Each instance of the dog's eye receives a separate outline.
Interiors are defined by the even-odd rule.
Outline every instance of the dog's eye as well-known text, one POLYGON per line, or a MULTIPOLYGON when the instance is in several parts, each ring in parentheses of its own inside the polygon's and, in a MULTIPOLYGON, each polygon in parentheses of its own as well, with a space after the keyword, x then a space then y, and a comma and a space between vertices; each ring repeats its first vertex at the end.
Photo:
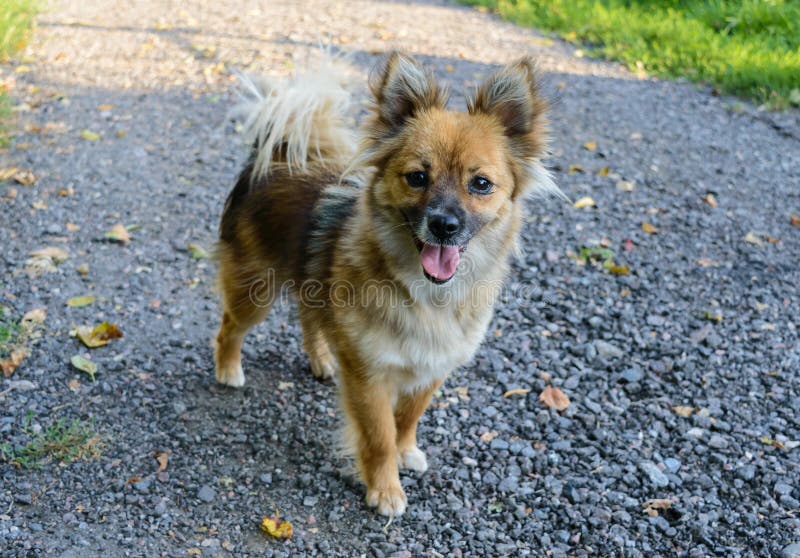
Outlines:
POLYGON ((491 193, 493 189, 494 184, 486 178, 482 176, 475 176, 471 181, 469 187, 471 192, 483 195, 491 193))
POLYGON ((429 179, 428 174, 424 171, 416 171, 414 172, 410 172, 405 175, 406 180, 410 187, 419 189, 426 188, 429 184, 429 179))

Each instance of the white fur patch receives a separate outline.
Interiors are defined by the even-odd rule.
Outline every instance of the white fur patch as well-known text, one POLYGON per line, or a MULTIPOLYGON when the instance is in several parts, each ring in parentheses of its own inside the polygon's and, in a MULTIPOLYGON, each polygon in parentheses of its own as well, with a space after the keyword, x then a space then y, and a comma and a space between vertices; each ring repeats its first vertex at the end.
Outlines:
POLYGON ((428 464, 426 454, 416 446, 405 451, 398 456, 398 463, 401 468, 409 469, 423 473, 428 470, 428 464))
POLYGON ((245 383, 245 378, 241 364, 240 364, 234 369, 222 369, 218 370, 216 376, 218 383, 232 387, 242 387, 245 383))

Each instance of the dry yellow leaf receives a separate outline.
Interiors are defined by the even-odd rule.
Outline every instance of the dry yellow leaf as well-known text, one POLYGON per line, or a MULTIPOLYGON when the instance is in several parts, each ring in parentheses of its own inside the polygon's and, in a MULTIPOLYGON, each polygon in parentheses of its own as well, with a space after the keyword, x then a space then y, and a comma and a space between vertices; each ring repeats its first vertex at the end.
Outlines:
POLYGON ((798 227, 800 227, 800 216, 793 214, 790 217, 790 221, 791 225, 798 227))
POLYGON ((588 141, 583 144, 584 148, 589 151, 594 151, 597 149, 597 145, 596 141, 588 141))
POLYGON ((47 247, 42 249, 31 252, 30 255, 36 258, 48 258, 57 264, 61 263, 69 258, 69 253, 62 248, 56 247, 47 247))
POLYGON ((584 196, 575 201, 573 205, 575 209, 579 209, 596 206, 595 202, 592 198, 588 196, 584 196))
POLYGON ((73 297, 67 300, 66 304, 70 307, 81 307, 89 305, 95 302, 95 297, 90 295, 83 296, 73 297))
POLYGON ((80 138, 89 141, 97 141, 100 139, 100 135, 87 129, 85 129, 80 132, 80 138))
POLYGON ((669 499, 651 499, 651 500, 644 501, 642 505, 644 509, 643 511, 651 517, 656 517, 659 515, 658 510, 666 510, 670 508, 676 501, 669 499))
POLYGON ((606 176, 609 174, 610 170, 608 166, 605 166, 603 167, 596 173, 600 176, 606 176))
POLYGON ((109 230, 105 233, 104 237, 109 240, 121 243, 122 244, 127 244, 131 239, 130 235, 128 231, 125 226, 120 223, 115 225, 109 230))
POLYGON ((159 465, 157 471, 158 472, 163 472, 167 470, 168 464, 169 456, 172 452, 170 450, 166 450, 162 452, 156 450, 154 453, 156 459, 159 465))
POLYGON ((539 396, 540 401, 549 408, 561 411, 566 410, 570 404, 569 398, 558 388, 551 386, 547 386, 539 396))
POLYGON ((20 170, 13 175, 13 179, 18 183, 24 186, 33 186, 37 180, 37 178, 34 173, 28 170, 20 170))
POLYGON ((649 234, 654 234, 658 232, 658 228, 648 222, 644 222, 643 221, 641 227, 643 231, 649 234))
POLYGON ((578 172, 584 172, 584 170, 582 166, 578 164, 570 164, 568 168, 568 174, 571 175, 578 172))
POLYGON ((80 326, 76 328, 76 335, 88 348, 96 348, 108 344, 112 339, 121 338, 123 335, 117 325, 107 322, 103 322, 93 328, 89 326, 80 326))
POLYGON ((43 323, 46 317, 46 310, 43 308, 38 308, 25 313, 22 317, 21 322, 22 326, 29 329, 31 326, 36 325, 43 323))
POLYGON ((687 418, 693 414, 695 409, 694 407, 686 406, 673 406, 672 409, 674 413, 682 417, 687 418))
POLYGON ((66 230, 72 232, 78 231, 81 227, 79 225, 72 223, 68 222, 66 225, 66 230))
POLYGON ((26 349, 20 349, 13 350, 8 358, 0 360, 0 370, 2 370, 4 377, 10 377, 18 367, 27 355, 26 349))
POLYGON ((7 168, 0 169, 0 181, 5 181, 11 178, 21 170, 17 167, 9 167, 7 168))
POLYGON ((760 237, 754 233, 750 232, 745 235, 744 240, 749 243, 757 246, 761 246, 762 245, 762 241, 760 237))
POLYGON ((530 392, 532 390, 529 388, 517 388, 519 389, 514 389, 506 391, 503 396, 505 398, 516 395, 524 395, 530 392))
POLYGON ((290 538, 293 534, 293 529, 292 524, 288 521, 280 521, 278 509, 276 509, 274 517, 262 517, 261 530, 275 538, 290 538))
POLYGON ((113 109, 113 105, 111 104, 101 104, 97 106, 97 110, 98 110, 102 112, 109 111, 113 109))
POLYGON ((628 266, 624 265, 619 265, 613 262, 613 260, 607 260, 608 263, 604 262, 604 268, 614 275, 628 275, 630 270, 628 266))
POLYGON ((500 434, 496 431, 488 431, 490 432, 486 432, 480 436, 480 440, 486 443, 490 442, 498 436, 500 434))

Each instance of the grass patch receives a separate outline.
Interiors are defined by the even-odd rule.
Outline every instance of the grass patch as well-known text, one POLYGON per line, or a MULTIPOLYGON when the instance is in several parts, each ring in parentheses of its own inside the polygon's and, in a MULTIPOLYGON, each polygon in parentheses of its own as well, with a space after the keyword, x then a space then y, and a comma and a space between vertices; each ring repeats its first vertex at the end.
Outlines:
POLYGON ((666 77, 683 77, 712 84, 723 92, 753 99, 777 109, 800 105, 800 2, 792 0, 461 0, 466 4, 486 7, 519 24, 555 31, 568 40, 586 43, 590 54, 622 61, 632 69, 666 77))
POLYGON ((11 55, 20 50, 26 45, 32 28, 34 18, 39 8, 37 0, 3 0, 0 4, 0 62, 6 62, 11 55))
POLYGON ((17 345, 22 332, 22 328, 18 320, 10 318, 6 313, 6 308, 0 306, 0 360, 8 357, 17 345))
MULTIPOLYGON (((22 49, 26 45, 31 33, 35 16, 40 8, 39 0, 0 0, 0 64, 8 61, 12 55, 22 49)), ((5 123, 11 112, 11 102, 4 85, 0 83, 0 147, 6 147, 10 139, 10 133, 5 123)))
POLYGON ((76 419, 70 422, 65 419, 59 419, 36 433, 31 425, 33 416, 30 412, 24 420, 23 431, 28 439, 26 443, 19 445, 4 444, 0 445, 0 458, 18 467, 29 469, 38 468, 47 463, 55 462, 63 464, 81 460, 87 460, 98 457, 102 454, 103 446, 102 438, 94 432, 93 424, 76 419))

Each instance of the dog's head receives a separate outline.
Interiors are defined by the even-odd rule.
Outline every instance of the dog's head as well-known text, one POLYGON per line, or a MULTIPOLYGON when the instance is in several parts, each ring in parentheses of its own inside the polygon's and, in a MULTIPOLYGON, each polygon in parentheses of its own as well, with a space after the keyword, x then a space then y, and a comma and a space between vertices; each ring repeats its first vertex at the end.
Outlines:
POLYGON ((412 57, 393 52, 373 74, 370 85, 374 98, 373 113, 365 127, 362 161, 378 169, 372 186, 374 201, 386 221, 384 230, 401 231, 419 252, 418 269, 433 283, 446 283, 455 275, 465 250, 484 236, 501 243, 513 244, 520 213, 515 207, 538 180, 550 181, 538 162, 545 148, 545 103, 539 94, 536 74, 532 60, 524 58, 504 68, 486 80, 468 103, 468 113, 446 110, 447 92, 412 57))

